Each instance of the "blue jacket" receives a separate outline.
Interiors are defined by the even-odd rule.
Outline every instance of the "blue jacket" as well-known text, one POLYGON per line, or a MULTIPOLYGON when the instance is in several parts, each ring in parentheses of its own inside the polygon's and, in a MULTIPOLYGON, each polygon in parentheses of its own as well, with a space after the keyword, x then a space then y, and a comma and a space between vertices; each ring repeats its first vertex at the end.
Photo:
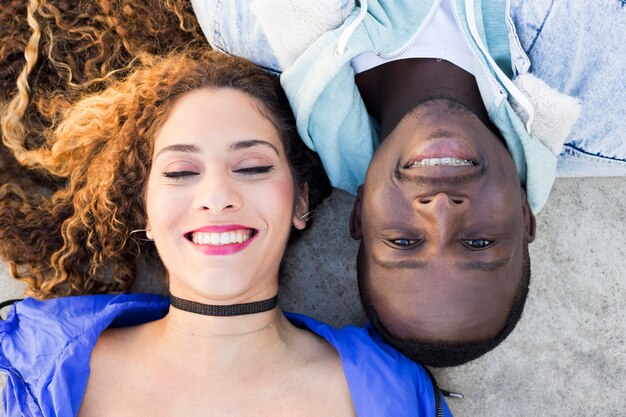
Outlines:
MULTIPOLYGON (((0 321, 0 367, 8 376, 2 399, 5 416, 73 416, 78 413, 89 375, 90 356, 100 333, 108 327, 131 326, 161 318, 167 313, 169 306, 168 299, 157 295, 137 294, 122 294, 59 298, 46 301, 27 299, 13 306, 5 321, 0 321)), ((296 326, 307 329, 326 339, 339 353, 357 415, 377 417, 385 416, 398 417, 434 416, 434 394, 431 382, 425 370, 383 342, 369 326, 358 328, 351 326, 338 330, 304 315, 285 313, 286 317, 296 326)), ((444 401, 444 416, 452 416, 444 401)))

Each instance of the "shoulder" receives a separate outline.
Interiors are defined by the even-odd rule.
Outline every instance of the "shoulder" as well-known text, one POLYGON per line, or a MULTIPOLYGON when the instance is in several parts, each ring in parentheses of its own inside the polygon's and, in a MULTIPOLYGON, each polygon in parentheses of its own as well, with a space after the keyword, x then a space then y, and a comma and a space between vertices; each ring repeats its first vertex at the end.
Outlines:
POLYGON ((387 364, 395 363, 404 365, 409 368, 417 368, 417 365, 392 347, 383 341, 381 337, 368 325, 362 327, 348 326, 338 329, 312 318, 300 314, 286 313, 287 318, 296 326, 307 329, 323 337, 337 349, 340 354, 347 355, 349 354, 356 357, 371 358, 378 357, 387 364))
POLYGON ((155 319, 165 314, 168 307, 167 299, 159 296, 138 294, 123 294, 117 295, 75 296, 42 301, 29 298, 14 305, 4 321, 0 321, 0 369, 5 371, 8 378, 3 398, 22 398, 14 407, 25 406, 29 402, 47 408, 58 406, 58 400, 66 404, 62 409, 77 401, 77 407, 89 372, 89 358, 100 333, 109 326, 127 326, 155 319))
MULTIPOLYGON (((30 359, 40 361, 46 358, 55 358, 70 344, 74 342, 93 347, 98 336, 108 326, 123 327, 155 319, 165 314, 168 307, 167 299, 157 295, 141 294, 121 294, 119 295, 102 295, 65 297, 48 300, 39 300, 28 298, 15 304, 4 321, 0 322, 0 336, 2 359, 2 365, 10 365, 13 359, 18 363, 22 360, 30 359)), ((34 367, 38 369, 26 369, 33 372, 33 377, 37 377, 37 373, 42 367, 34 367)))
POLYGON ((362 327, 349 326, 338 329, 303 315, 286 313, 287 318, 296 326, 306 328, 324 338, 336 349, 339 354, 355 408, 358 415, 388 415, 401 416, 432 415, 432 408, 434 404, 434 397, 432 384, 428 375, 422 366, 415 363, 386 343, 382 339, 369 325, 362 327))
MULTIPOLYGON (((58 340, 71 340, 91 330, 99 332, 110 325, 119 326, 128 326, 146 321, 156 314, 164 314, 168 307, 167 299, 158 295, 144 294, 121 294, 117 295, 101 295, 65 297, 47 300, 40 300, 29 298, 15 304, 7 316, 6 320, 0 322, 0 337, 3 341, 3 347, 9 338, 18 342, 18 336, 27 340, 44 337, 51 338, 45 342, 52 342, 58 340)), ((42 348, 49 345, 42 343, 42 348)), ((50 348, 58 343, 51 343, 50 348)))

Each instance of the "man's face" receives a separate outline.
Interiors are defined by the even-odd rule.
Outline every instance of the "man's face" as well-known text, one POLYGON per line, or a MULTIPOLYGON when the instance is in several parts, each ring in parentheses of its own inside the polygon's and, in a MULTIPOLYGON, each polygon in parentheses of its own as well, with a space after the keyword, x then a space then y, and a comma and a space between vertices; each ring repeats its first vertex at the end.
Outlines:
POLYGON ((534 218, 526 201, 515 166, 505 146, 474 114, 454 102, 439 99, 425 102, 403 119, 383 142, 375 154, 356 202, 351 225, 353 237, 362 239, 364 252, 363 279, 382 324, 396 337, 413 340, 451 342, 477 341, 493 337, 503 327, 520 282, 524 239, 530 242, 534 237, 534 218))

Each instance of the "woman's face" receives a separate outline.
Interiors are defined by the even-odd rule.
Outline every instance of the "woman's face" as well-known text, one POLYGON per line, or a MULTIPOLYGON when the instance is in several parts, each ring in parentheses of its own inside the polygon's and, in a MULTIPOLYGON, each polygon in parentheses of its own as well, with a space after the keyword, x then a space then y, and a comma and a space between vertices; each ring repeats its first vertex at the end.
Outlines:
POLYGON ((305 223, 297 218, 306 210, 306 205, 295 194, 294 182, 281 140, 275 126, 260 112, 261 102, 238 90, 222 88, 196 90, 178 99, 155 139, 153 159, 146 190, 147 235, 154 240, 159 254, 168 272, 171 292, 177 296, 214 304, 243 302, 271 297, 277 292, 278 271, 292 225, 302 229, 305 223))

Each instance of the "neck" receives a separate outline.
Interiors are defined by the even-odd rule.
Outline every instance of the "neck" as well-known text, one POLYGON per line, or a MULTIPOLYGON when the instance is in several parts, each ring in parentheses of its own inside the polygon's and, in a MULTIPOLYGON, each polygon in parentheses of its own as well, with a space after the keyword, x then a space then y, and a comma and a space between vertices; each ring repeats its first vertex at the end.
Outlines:
POLYGON ((202 315, 223 317, 228 316, 233 316, 253 314, 269 311, 277 306, 278 295, 262 300, 243 303, 229 304, 206 304, 177 297, 170 293, 170 303, 171 307, 181 310, 202 315))
POLYGON ((381 140, 384 140, 416 103, 432 98, 449 98, 462 103, 469 107, 485 124, 491 128, 491 123, 484 105, 474 76, 453 64, 446 61, 426 58, 393 61, 356 75, 356 82, 370 115, 381 123, 381 140))
POLYGON ((263 357, 268 358, 285 350, 287 336, 293 327, 284 316, 281 309, 277 307, 269 311, 255 314, 223 317, 215 316, 206 316, 171 308, 166 317, 155 323, 155 336, 159 339, 154 345, 177 354, 169 357, 184 364, 195 364, 194 366, 226 367, 243 363, 258 361, 263 357))
POLYGON ((168 322, 169 326, 168 333, 172 333, 172 336, 177 336, 182 339, 191 339, 210 342, 210 341, 243 339, 247 339, 257 336, 265 336, 261 333, 270 333, 275 324, 282 316, 281 310, 277 307, 271 310, 254 314, 250 314, 234 316, 207 316, 189 312, 170 307, 170 310, 165 318, 168 322))
POLYGON ((223 338, 239 338, 250 337, 255 334, 271 329, 281 314, 277 308, 278 296, 263 295, 265 291, 258 295, 254 301, 238 302, 227 304, 210 304, 186 298, 176 296, 170 292, 170 307, 169 312, 165 319, 171 328, 184 335, 200 338, 214 339, 223 338))

